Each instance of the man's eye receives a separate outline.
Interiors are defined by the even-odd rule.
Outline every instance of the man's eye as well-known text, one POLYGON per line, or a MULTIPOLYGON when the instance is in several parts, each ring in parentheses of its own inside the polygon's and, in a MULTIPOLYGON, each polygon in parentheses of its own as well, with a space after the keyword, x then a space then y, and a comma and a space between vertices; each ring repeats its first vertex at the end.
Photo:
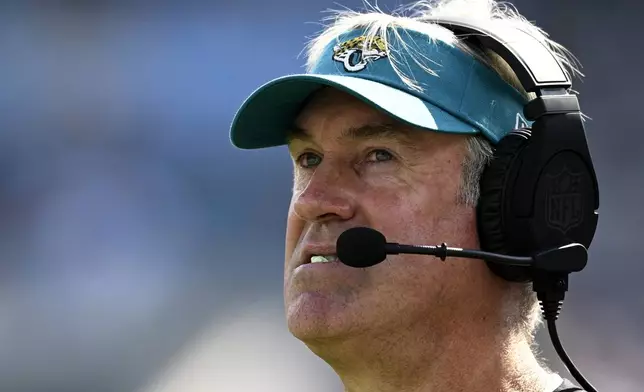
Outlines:
POLYGON ((367 159, 368 162, 384 162, 389 161, 394 159, 394 158, 393 154, 386 150, 381 149, 377 149, 370 152, 367 159))
POLYGON ((305 152, 298 157, 297 160, 298 165, 304 168, 312 168, 320 164, 320 163, 322 159, 320 156, 310 152, 305 152))

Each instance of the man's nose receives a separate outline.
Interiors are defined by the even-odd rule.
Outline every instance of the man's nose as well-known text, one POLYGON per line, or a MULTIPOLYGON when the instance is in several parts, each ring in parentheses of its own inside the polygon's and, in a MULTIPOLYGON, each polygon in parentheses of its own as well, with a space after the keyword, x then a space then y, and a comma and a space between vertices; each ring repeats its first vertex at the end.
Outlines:
POLYGON ((348 182, 341 172, 328 167, 324 168, 320 165, 301 190, 295 189, 293 211, 301 218, 307 221, 323 221, 336 219, 341 220, 346 220, 352 218, 355 212, 355 197, 348 182))

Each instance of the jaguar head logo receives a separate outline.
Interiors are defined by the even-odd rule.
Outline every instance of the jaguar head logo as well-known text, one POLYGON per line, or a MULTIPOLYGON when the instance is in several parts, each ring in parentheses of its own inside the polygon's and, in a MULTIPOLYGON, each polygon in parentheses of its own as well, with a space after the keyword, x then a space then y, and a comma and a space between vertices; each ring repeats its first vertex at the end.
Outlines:
POLYGON ((387 57, 387 48, 381 37, 377 37, 369 38, 365 36, 360 36, 341 43, 333 47, 333 59, 342 63, 347 71, 352 72, 357 72, 365 69, 369 62, 375 61, 379 59, 387 57))

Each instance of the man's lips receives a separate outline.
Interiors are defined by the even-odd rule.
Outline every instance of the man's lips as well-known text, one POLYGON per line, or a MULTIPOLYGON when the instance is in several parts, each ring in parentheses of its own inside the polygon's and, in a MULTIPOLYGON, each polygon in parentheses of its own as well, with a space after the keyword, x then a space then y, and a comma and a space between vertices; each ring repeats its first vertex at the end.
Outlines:
POLYGON ((303 247, 302 252, 302 256, 298 262, 297 267, 301 265, 307 264, 311 264, 311 257, 316 256, 337 256, 336 251, 336 244, 323 243, 325 244, 308 244, 303 247))

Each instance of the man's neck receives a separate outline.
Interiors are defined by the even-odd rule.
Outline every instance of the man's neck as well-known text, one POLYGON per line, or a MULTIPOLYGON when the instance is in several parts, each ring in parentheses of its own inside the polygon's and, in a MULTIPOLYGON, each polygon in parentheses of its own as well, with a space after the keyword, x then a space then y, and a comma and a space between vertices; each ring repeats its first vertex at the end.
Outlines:
POLYGON ((323 349, 309 346, 334 369, 345 387, 345 392, 452 392, 456 391, 481 392, 545 392, 553 382, 553 376, 540 366, 525 339, 504 334, 485 338, 479 325, 476 331, 452 330, 449 336, 443 336, 439 339, 412 329, 375 337, 363 336, 330 345, 326 341, 323 349))

